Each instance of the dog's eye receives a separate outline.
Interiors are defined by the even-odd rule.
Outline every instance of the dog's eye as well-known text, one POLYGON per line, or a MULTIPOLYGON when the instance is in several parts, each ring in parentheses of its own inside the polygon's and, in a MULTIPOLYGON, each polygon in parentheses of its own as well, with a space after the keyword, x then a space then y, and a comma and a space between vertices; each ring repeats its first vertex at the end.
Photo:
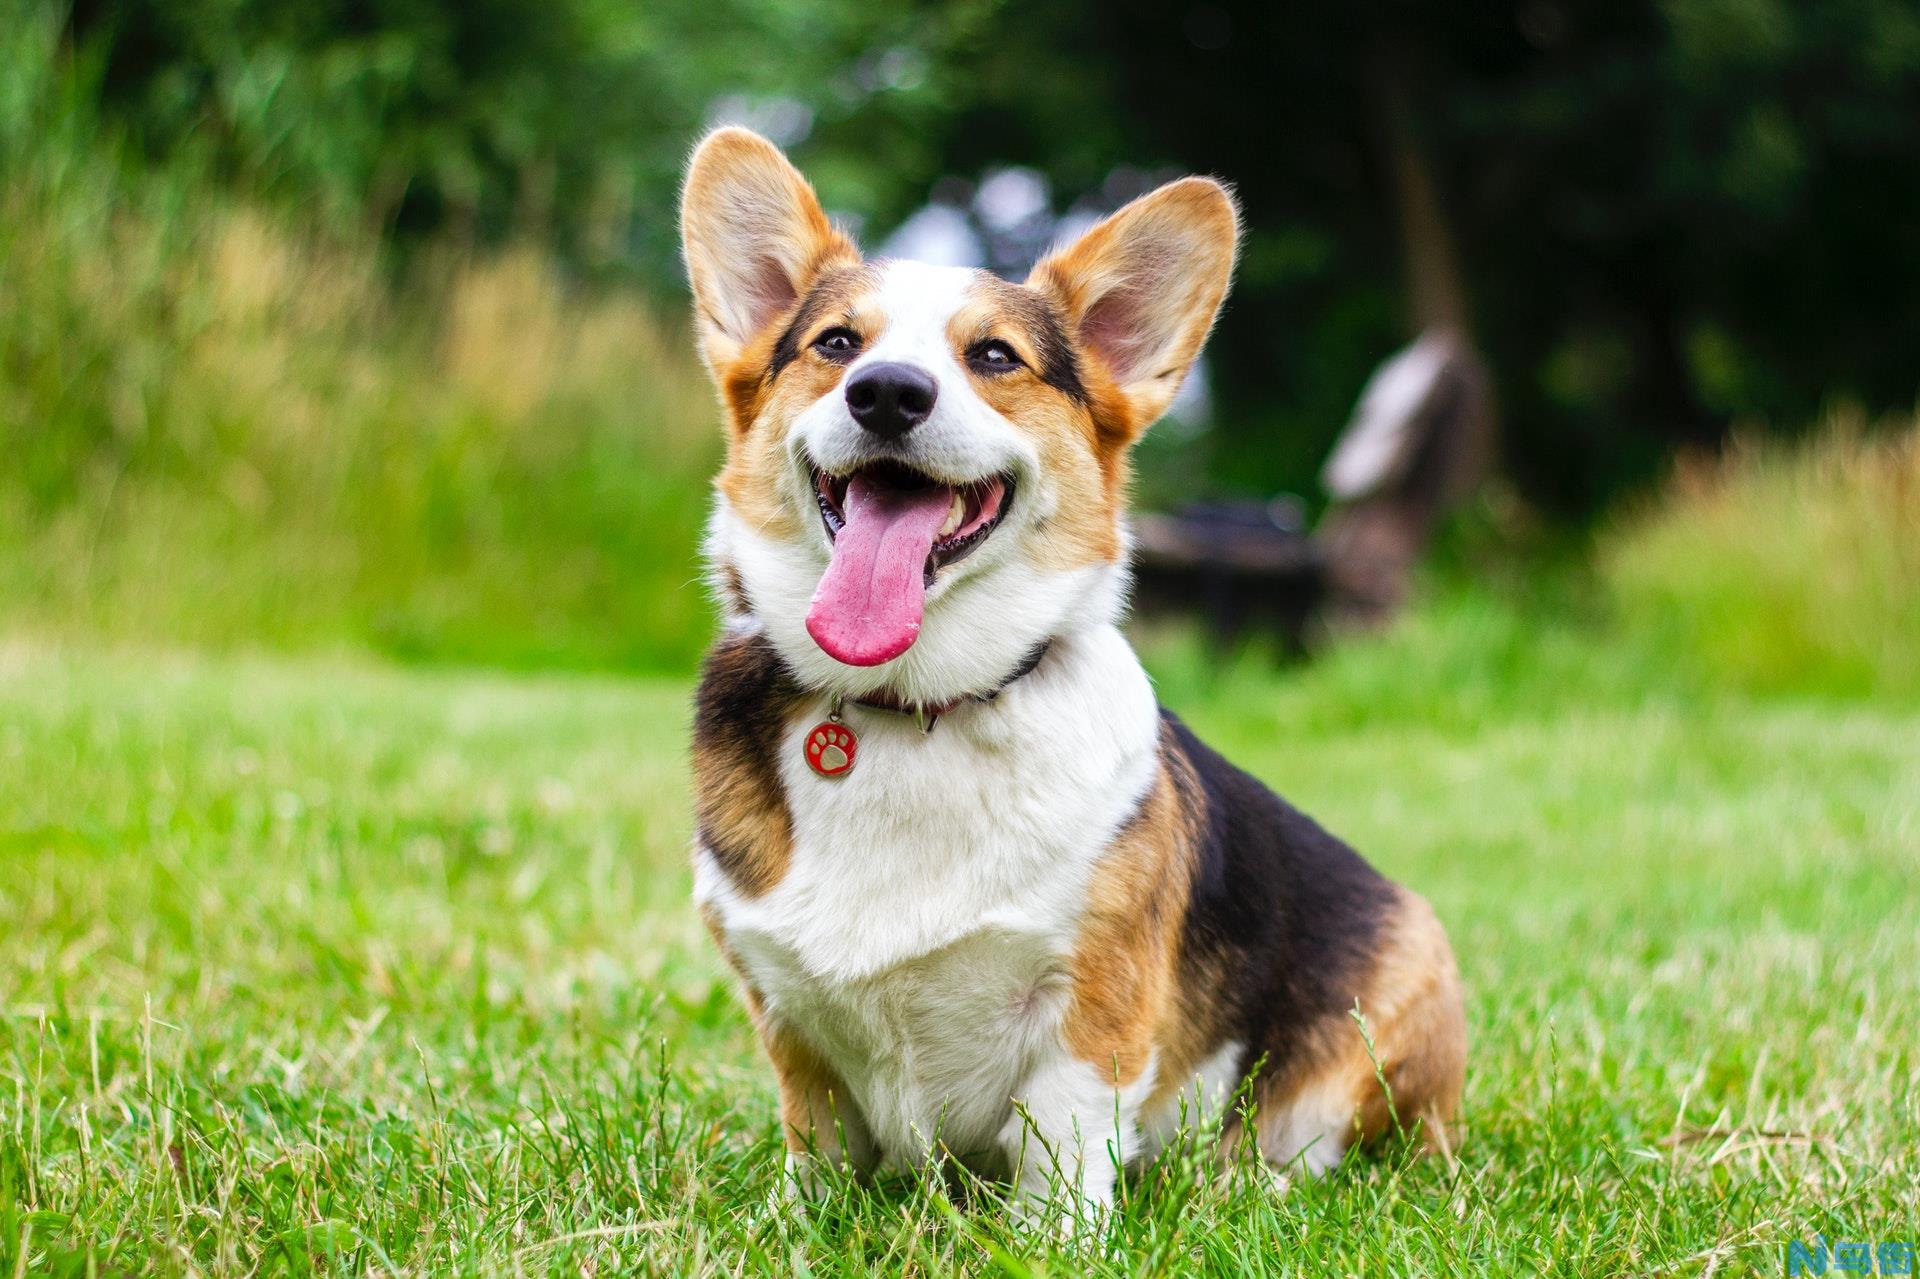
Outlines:
POLYGON ((999 339, 988 339, 977 344, 968 351, 968 360, 976 368, 983 371, 995 373, 1008 371, 1021 365, 1020 359, 1009 344, 999 339))
POLYGON ((861 346, 861 338, 850 329, 843 327, 833 327, 818 336, 812 344, 815 351, 826 359, 837 361, 843 361, 857 354, 861 346))

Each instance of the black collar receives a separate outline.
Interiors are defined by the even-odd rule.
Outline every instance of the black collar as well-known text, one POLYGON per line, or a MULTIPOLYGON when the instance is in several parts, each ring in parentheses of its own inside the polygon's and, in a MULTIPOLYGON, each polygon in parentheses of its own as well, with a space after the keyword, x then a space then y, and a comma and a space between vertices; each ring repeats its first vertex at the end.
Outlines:
POLYGON ((986 691, 967 694, 936 704, 910 703, 882 692, 854 699, 855 704, 868 708, 915 716, 924 732, 930 732, 938 717, 969 701, 991 702, 1013 684, 1037 670, 1050 651, 1052 642, 1050 638, 1036 645, 1013 671, 997 684, 986 691))

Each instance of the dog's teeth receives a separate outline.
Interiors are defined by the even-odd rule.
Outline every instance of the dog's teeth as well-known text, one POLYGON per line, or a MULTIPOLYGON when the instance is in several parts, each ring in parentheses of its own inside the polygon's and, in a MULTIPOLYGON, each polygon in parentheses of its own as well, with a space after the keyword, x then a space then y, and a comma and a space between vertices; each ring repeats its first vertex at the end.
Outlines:
POLYGON ((964 520, 965 512, 965 500, 957 493, 953 498, 951 507, 947 517, 940 529, 938 536, 943 538, 949 536, 958 530, 964 520))

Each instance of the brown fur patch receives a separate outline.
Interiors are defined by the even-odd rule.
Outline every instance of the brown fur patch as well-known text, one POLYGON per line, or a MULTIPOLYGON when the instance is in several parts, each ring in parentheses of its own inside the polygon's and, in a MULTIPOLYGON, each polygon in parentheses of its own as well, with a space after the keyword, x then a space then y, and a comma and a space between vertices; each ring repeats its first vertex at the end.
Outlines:
POLYGON ((812 1047, 790 1028, 773 1019, 761 1007, 753 1018, 777 1077, 783 1134, 789 1151, 810 1155, 835 1163, 849 1157, 857 1167, 869 1163, 865 1140, 844 1082, 812 1047))
POLYGON ((724 638, 708 655, 696 701, 693 747, 699 838, 728 877, 743 893, 758 897, 783 878, 791 857, 791 822, 776 758, 789 719, 805 697, 764 635, 724 638))
MULTIPOLYGON (((1232 1036, 1232 990, 1248 976, 1182 953, 1199 842, 1209 821, 1207 793, 1174 733, 1163 726, 1158 777, 1093 873, 1087 909, 1069 966, 1072 993, 1062 1032, 1070 1051, 1122 1085, 1136 1081, 1157 1052, 1158 1074, 1145 1106, 1149 1113, 1169 1103, 1210 1055, 1232 1036)), ((1333 1097, 1350 1108, 1359 1141, 1418 1126, 1429 1142, 1443 1143, 1460 1095, 1466 1050, 1459 977, 1444 931, 1425 900, 1397 887, 1380 925, 1377 949, 1359 985, 1359 1004, 1375 1054, 1349 1015, 1323 1015, 1290 1030, 1285 1064, 1265 1071, 1255 1088, 1261 1116, 1284 1116, 1304 1096, 1333 1097), (1382 1074, 1393 1096, 1391 1110, 1378 1080, 1382 1074)))
POLYGON ((1102 406, 1114 403, 1102 371, 1082 366, 1068 337, 1065 318, 1051 298, 1034 289, 1009 283, 982 272, 969 300, 949 321, 948 336, 964 368, 965 352, 991 337, 1008 342, 1025 366, 1006 373, 970 373, 972 386, 985 402, 1034 443, 1043 469, 1058 495, 1057 510, 1034 534, 1032 551, 1036 564, 1055 571, 1118 560, 1122 552, 1120 525, 1129 474, 1125 450, 1114 430, 1098 418, 1102 406))
POLYGON ((726 939, 721 919, 718 912, 710 903, 699 903, 698 912, 702 922, 728 966, 738 974, 742 971, 733 952, 726 939))
POLYGON ((1399 1128, 1410 1130, 1416 1122, 1424 1124, 1426 1140, 1444 1143, 1462 1092, 1467 1041, 1458 968, 1443 928, 1426 900, 1404 889, 1401 907, 1389 928, 1388 940, 1369 985, 1372 999, 1361 999, 1361 1014, 1368 1021, 1381 1071, 1392 1092, 1392 1107, 1372 1076, 1372 1062, 1368 1061, 1370 1088, 1364 1088, 1359 1128, 1367 1141, 1391 1131, 1397 1114, 1399 1128))
POLYGON ((1072 1053, 1124 1086, 1138 1078, 1157 1048, 1161 1066, 1159 1093, 1174 1090, 1209 1050, 1210 1009, 1197 1006, 1193 997, 1204 993, 1179 988, 1180 935, 1192 877, 1196 833, 1204 817, 1204 799, 1176 742, 1162 730, 1159 773, 1139 807, 1096 868, 1089 889, 1088 906, 1070 963, 1072 997, 1062 1032, 1072 1053))
POLYGON ((856 262, 838 261, 824 269, 798 303, 745 347, 738 359, 716 372, 728 418, 728 454, 716 484, 734 512, 749 525, 776 539, 791 540, 803 534, 805 523, 781 497, 783 488, 792 481, 785 437, 788 426, 801 412, 837 387, 845 368, 812 351, 811 344, 825 329, 838 325, 850 328, 870 344, 884 330, 885 317, 873 295, 877 279, 872 269, 856 262))
POLYGON ((1276 1119, 1286 1114, 1298 1098, 1309 1094, 1343 1098, 1352 1108, 1352 1139, 1361 1145, 1398 1133, 1418 1133, 1425 1144, 1446 1148, 1463 1085, 1466 1039, 1461 990, 1456 964, 1443 929, 1425 900, 1401 888, 1398 903, 1384 930, 1382 947, 1358 1003, 1367 1034, 1348 1016, 1311 1028, 1312 1050, 1298 1054, 1293 1068, 1262 1083, 1259 1091, 1260 1115, 1276 1119))
POLYGON ((731 560, 724 559, 716 563, 712 572, 712 580, 724 606, 735 615, 743 616, 752 614, 751 600, 747 593, 743 577, 738 568, 731 560))

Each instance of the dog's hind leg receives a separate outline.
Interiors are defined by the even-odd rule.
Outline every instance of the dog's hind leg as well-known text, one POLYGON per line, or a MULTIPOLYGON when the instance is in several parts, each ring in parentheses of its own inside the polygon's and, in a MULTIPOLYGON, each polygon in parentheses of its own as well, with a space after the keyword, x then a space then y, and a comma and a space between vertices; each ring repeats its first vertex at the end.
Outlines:
POLYGON ((1402 1134, 1446 1150, 1463 1083, 1466 1037, 1459 976, 1445 933, 1426 901, 1402 889, 1384 932, 1385 939, 1353 1015, 1318 1028, 1322 1048, 1304 1063, 1261 1088, 1258 1125, 1261 1151, 1278 1168, 1318 1174, 1336 1165, 1351 1145, 1402 1134))

